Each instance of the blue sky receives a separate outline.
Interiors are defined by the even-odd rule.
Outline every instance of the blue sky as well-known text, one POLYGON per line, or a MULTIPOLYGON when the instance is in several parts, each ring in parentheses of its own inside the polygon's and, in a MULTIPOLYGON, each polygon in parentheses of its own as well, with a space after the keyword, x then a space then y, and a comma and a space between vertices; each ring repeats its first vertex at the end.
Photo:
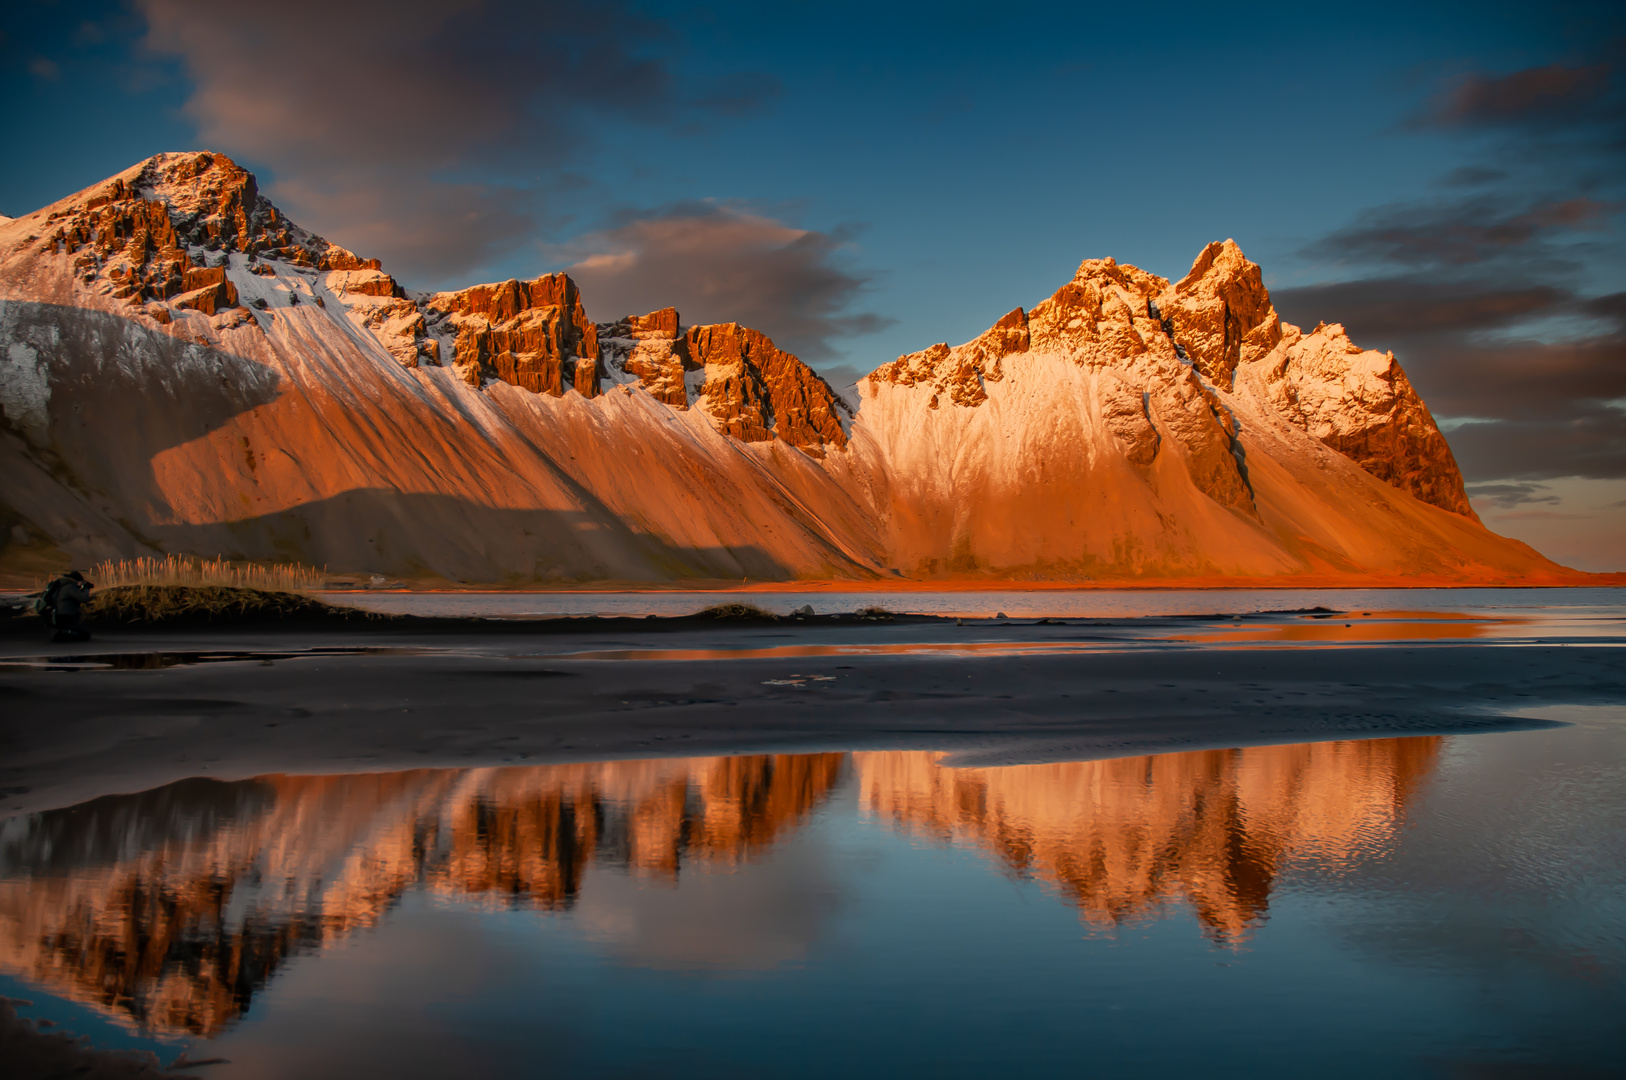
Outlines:
POLYGON ((182 0, 140 0, 127 4, 34 4, 11 16, 0 44, 12 168, 0 173, 0 213, 24 213, 164 149, 220 149, 256 171, 266 192, 297 221, 384 264, 410 287, 442 287, 571 267, 596 319, 676 303, 687 321, 740 320, 765 331, 838 381, 936 341, 966 341, 1012 307, 1049 296, 1084 258, 1108 255, 1177 278, 1207 241, 1233 236, 1262 267, 1286 319, 1344 321, 1360 344, 1394 349, 1449 432, 1486 522, 1580 565, 1625 569, 1626 445, 1626 266, 1620 237, 1626 173, 1626 18, 1611 4, 1118 5, 823 4, 290 3, 199 12, 182 0))

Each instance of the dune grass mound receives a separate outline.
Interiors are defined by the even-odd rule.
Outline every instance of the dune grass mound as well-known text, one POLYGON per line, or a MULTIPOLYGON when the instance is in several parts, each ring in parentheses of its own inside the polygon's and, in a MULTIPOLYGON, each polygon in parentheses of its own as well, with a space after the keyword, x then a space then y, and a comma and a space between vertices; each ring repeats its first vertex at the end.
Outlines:
POLYGON ((736 602, 713 605, 697 612, 697 617, 711 619, 729 621, 779 621, 780 617, 769 611, 752 604, 736 602))
POLYGON ((299 593, 215 585, 199 586, 177 585, 125 585, 97 589, 83 612, 87 625, 142 625, 188 623, 248 623, 302 621, 364 621, 388 618, 374 613, 332 605, 299 593))

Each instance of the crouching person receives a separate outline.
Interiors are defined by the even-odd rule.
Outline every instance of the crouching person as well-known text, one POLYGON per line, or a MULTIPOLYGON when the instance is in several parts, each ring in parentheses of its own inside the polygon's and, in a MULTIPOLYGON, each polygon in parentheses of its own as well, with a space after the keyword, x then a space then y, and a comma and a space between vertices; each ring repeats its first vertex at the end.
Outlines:
POLYGON ((89 640, 90 635, 82 627, 81 609, 90 599, 90 593, 94 585, 86 581, 78 570, 72 570, 51 583, 46 595, 48 603, 48 615, 55 630, 52 642, 72 642, 89 640))

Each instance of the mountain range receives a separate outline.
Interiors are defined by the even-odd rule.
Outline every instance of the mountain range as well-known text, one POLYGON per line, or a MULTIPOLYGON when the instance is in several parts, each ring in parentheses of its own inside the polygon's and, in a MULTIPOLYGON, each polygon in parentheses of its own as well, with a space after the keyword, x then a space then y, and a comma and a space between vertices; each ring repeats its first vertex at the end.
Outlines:
POLYGON ((1576 583, 1589 579, 1483 527, 1470 505, 1448 443, 1392 354, 1360 349, 1336 323, 1305 330, 1279 320, 1259 270, 1231 240, 1205 246, 1184 278, 1173 282, 1112 259, 1089 259, 1052 296, 1009 312, 969 343, 937 344, 881 365, 843 393, 759 331, 733 323, 690 325, 672 308, 595 323, 572 279, 560 273, 436 293, 409 291, 382 267, 295 225, 260 193, 253 175, 217 152, 162 153, 32 214, 0 221, 0 568, 18 575, 109 558, 168 552, 287 561, 443 584, 799 580, 1226 584, 1576 583))

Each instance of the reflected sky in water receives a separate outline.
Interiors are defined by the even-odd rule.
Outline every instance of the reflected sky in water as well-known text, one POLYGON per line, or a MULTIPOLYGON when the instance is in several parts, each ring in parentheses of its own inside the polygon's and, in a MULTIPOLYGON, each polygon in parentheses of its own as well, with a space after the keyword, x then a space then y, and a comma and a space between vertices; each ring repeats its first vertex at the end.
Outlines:
POLYGON ((810 603, 819 614, 850 612, 875 604, 896 612, 989 619, 1001 613, 1014 617, 1132 618, 1302 610, 1320 606, 1337 611, 1411 610, 1549 618, 1619 617, 1620 589, 1607 588, 1277 589, 1088 589, 928 590, 692 592, 673 590, 617 592, 428 592, 352 591, 324 594, 333 602, 394 613, 449 617, 515 617, 688 615, 714 604, 746 602, 783 615, 810 603))
POLYGON ((771 755, 212 782, 201 779, 0 823, 0 989, 105 1044, 231 1058, 204 1076, 523 1075, 552 1070, 583 1075, 982 1075, 1012 1071, 1443 1076, 1587 1075, 1616 1068, 1626 1024, 1626 712, 1579 707, 1543 713, 1575 726, 1509 734, 1336 742, 995 768, 955 768, 952 759, 922 751, 771 755))

